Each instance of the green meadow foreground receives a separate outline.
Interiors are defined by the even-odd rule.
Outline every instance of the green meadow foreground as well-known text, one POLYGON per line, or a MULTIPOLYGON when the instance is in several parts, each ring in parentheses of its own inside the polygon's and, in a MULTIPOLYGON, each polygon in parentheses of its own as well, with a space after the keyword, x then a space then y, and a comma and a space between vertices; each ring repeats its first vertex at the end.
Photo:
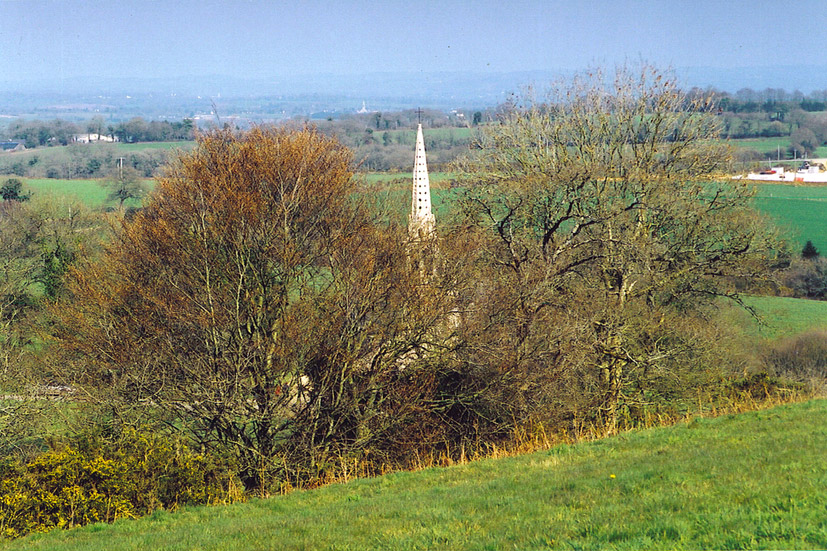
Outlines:
POLYGON ((95 550, 159 549, 172 550, 344 549, 770 549, 824 549, 827 545, 827 400, 818 400, 738 415, 688 421, 672 427, 631 432, 603 440, 555 447, 549 451, 415 472, 405 472, 230 506, 188 508, 175 513, 159 512, 144 519, 36 535, 2 545, 2 549, 95 550))

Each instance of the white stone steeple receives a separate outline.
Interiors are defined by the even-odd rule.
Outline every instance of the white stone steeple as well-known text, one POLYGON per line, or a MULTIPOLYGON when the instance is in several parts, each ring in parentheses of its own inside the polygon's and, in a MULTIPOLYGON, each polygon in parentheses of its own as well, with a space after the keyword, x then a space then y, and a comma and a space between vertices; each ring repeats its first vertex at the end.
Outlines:
POLYGON ((412 194, 412 205, 409 220, 409 230, 412 236, 422 238, 431 236, 435 229, 435 221, 432 211, 429 180, 422 128, 421 124, 418 125, 415 153, 415 159, 413 171, 412 194))

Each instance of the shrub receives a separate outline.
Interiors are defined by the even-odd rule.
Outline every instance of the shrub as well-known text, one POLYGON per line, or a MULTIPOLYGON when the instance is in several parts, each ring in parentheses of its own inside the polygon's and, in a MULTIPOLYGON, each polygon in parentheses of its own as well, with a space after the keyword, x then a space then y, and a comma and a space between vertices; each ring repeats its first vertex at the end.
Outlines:
POLYGON ((29 199, 31 194, 29 193, 22 193, 22 182, 15 178, 9 178, 0 188, 0 196, 2 196, 2 200, 9 201, 25 201, 29 199))
POLYGON ((806 382, 822 386, 827 378, 827 330, 809 332, 774 343, 766 348, 762 354, 762 358, 769 372, 774 375, 801 382, 806 382))
POLYGON ((818 258, 820 253, 810 240, 808 240, 802 250, 801 255, 802 259, 813 259, 818 258))
POLYGON ((88 436, 75 445, 46 452, 25 463, 8 461, 0 466, 0 534, 6 538, 18 537, 30 532, 43 531, 140 516, 159 508, 174 509, 183 504, 206 504, 227 501, 232 484, 226 469, 222 469, 209 459, 188 449, 182 442, 127 429, 117 441, 103 443, 98 437, 88 436))
POLYGON ((727 382, 728 395, 727 399, 730 406, 734 406, 776 402, 780 399, 784 401, 793 397, 807 394, 805 386, 783 377, 775 376, 765 371, 760 371, 755 373, 748 374, 742 377, 727 382))
POLYGON ((783 273, 781 279, 783 284, 791 291, 793 296, 801 298, 823 299, 827 293, 827 259, 815 256, 808 259, 797 259, 791 262, 790 266, 783 273))

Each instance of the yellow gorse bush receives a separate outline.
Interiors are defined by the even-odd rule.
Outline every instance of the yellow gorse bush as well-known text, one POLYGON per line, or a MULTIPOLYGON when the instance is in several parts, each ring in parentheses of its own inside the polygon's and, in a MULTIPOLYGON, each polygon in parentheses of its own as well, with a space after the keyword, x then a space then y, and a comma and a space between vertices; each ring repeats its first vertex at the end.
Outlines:
POLYGON ((195 453, 179 442, 127 429, 116 444, 88 445, 78 448, 68 447, 45 452, 27 463, 10 462, 0 465, 0 535, 5 538, 13 538, 33 532, 78 526, 96 522, 111 522, 121 518, 134 518, 159 508, 172 509, 184 504, 226 502, 231 483, 225 469, 220 469, 200 454, 195 453))

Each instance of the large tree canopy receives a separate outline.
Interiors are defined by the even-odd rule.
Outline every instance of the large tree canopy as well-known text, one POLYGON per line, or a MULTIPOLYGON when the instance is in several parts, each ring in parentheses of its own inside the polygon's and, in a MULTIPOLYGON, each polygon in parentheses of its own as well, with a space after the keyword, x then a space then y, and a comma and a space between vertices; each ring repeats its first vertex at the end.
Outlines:
POLYGON ((426 292, 417 270, 410 270, 401 244, 404 231, 375 223, 355 192, 350 151, 315 131, 257 128, 247 133, 217 132, 203 136, 196 151, 182 156, 158 183, 145 208, 125 223, 102 263, 74 271, 69 286, 74 300, 59 313, 63 320, 62 344, 79 358, 71 382, 102 390, 121 409, 131 404, 156 416, 168 412, 170 425, 184 424, 206 445, 234 452, 246 487, 253 489, 266 485, 274 473, 299 476, 290 469, 324 469, 325 458, 391 441, 417 410, 430 383, 421 366, 436 346, 426 346, 429 332, 448 311, 433 288, 426 292))
POLYGON ((727 147, 717 139, 717 122, 709 99, 685 96, 668 77, 646 67, 639 74, 623 68, 610 80, 599 72, 578 76, 570 83, 553 88, 544 99, 529 92, 506 106, 498 122, 482 127, 476 146, 460 167, 468 192, 463 203, 470 227, 482 229, 481 262, 493 284, 489 299, 483 301, 489 335, 496 334, 499 346, 479 351, 489 355, 496 349, 501 362, 556 384, 569 378, 566 392, 591 397, 584 406, 614 426, 620 405, 645 406, 652 388, 644 381, 674 377, 676 386, 687 385, 686 373, 677 371, 676 365, 690 363, 699 350, 689 345, 685 322, 721 295, 737 297, 738 286, 764 274, 774 250, 772 236, 749 206, 751 191, 745 183, 719 178, 728 161, 727 147))

